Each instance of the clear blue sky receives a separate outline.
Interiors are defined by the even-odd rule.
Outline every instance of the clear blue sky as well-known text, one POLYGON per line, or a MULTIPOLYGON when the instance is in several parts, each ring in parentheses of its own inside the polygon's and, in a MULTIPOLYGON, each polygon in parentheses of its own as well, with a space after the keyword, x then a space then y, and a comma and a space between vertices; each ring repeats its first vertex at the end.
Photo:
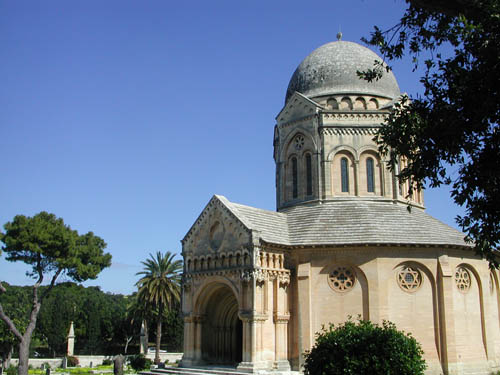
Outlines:
MULTIPOLYGON (((132 293, 143 260, 158 249, 181 253, 180 241, 214 193, 221 194, 233 201, 271 210, 275 210, 274 171, 272 148, 274 118, 282 108, 288 82, 297 65, 314 49, 334 39, 340 27, 346 40, 359 42, 362 36, 367 36, 375 24, 385 27, 396 24, 405 6, 402 0, 356 1, 188 1, 18 1, 0 1, 0 158, 2 162, 0 177, 0 225, 9 221, 17 214, 33 215, 43 210, 54 213, 81 233, 92 231, 104 239, 113 258, 113 265, 85 285, 100 285, 103 290, 116 293, 132 293)), ((425 191, 425 198, 429 213, 452 226, 459 209, 453 205, 446 190, 425 191)), ((408 60, 394 65, 394 71, 402 90, 414 95, 422 91, 408 60)), ((6 262, 4 255, 0 257, 0 280, 15 284, 31 284, 22 265, 6 262)))

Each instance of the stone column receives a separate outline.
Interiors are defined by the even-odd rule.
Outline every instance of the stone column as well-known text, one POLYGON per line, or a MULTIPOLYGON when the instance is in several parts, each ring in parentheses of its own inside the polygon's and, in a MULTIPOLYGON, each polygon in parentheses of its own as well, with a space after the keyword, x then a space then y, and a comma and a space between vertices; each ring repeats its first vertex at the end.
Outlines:
POLYGON ((494 306, 490 297, 490 289, 489 284, 490 272, 488 267, 485 264, 480 275, 480 281, 482 285, 482 292, 480 295, 482 299, 482 304, 483 308, 481 312, 482 314, 483 331, 485 342, 486 352, 488 361, 491 367, 495 366, 495 360, 497 356, 495 349, 495 336, 494 332, 497 332, 498 328, 498 322, 493 319, 488 318, 495 316, 495 309, 498 306, 494 306))
POLYGON ((196 315, 198 316, 193 316, 193 333, 192 337, 194 338, 193 349, 193 358, 194 362, 199 363, 203 363, 202 354, 202 332, 203 326, 204 316, 200 315, 196 315))
POLYGON ((67 339, 67 356, 73 356, 74 354, 74 344, 75 338, 73 322, 71 322, 70 325, 70 327, 67 339))
POLYGON ((268 317, 252 312, 244 312, 240 311, 239 317, 243 324, 243 334, 242 357, 242 362, 237 367, 237 369, 246 372, 253 372, 259 369, 266 369, 267 364, 260 360, 260 352, 257 344, 259 340, 257 329, 257 325, 263 323, 268 317))
POLYGON ((288 274, 284 273, 279 275, 275 282, 275 295, 276 301, 274 314, 273 315, 275 327, 275 361, 273 367, 278 370, 289 371, 290 369, 290 364, 288 360, 288 323, 290 316, 288 311, 287 290, 290 282, 290 278, 288 274))
POLYGON ((359 179, 360 177, 359 164, 359 160, 355 160, 353 164, 354 169, 353 173, 354 177, 353 185, 354 183, 353 195, 358 196, 360 195, 360 191, 359 193, 360 187, 359 179))
POLYGON ((322 191, 321 190, 321 195, 318 195, 319 198, 324 199, 333 195, 332 191, 331 176, 331 162, 328 160, 321 160, 320 163, 321 163, 320 172, 322 175, 322 184, 320 187, 322 191))
POLYGON ((290 364, 288 360, 288 322, 290 318, 289 314, 285 315, 280 315, 276 314, 274 317, 276 344, 275 342, 276 348, 275 357, 274 368, 281 371, 290 371, 290 364))
POLYGON ((298 290, 297 301, 298 306, 297 309, 297 313, 299 322, 298 331, 298 352, 300 353, 299 362, 299 366, 303 366, 304 360, 303 353, 308 350, 310 350, 314 341, 311 323, 312 312, 311 299, 310 270, 310 262, 305 262, 307 263, 298 264, 297 275, 298 290))
POLYGON ((194 325, 192 317, 189 315, 184 316, 184 344, 183 342, 184 351, 182 359, 182 366, 188 367, 192 365, 192 362, 194 358, 194 342, 195 340, 194 335, 194 331, 193 329, 194 325))
POLYGON ((455 286, 454 275, 450 265, 447 254, 439 257, 439 267, 441 279, 439 285, 439 310, 441 341, 441 354, 443 370, 444 374, 456 374, 460 372, 460 365, 458 362, 458 355, 456 349, 455 326, 454 313, 453 290, 455 286))
POLYGON ((240 318, 243 324, 243 334, 242 357, 242 363, 251 364, 255 361, 256 343, 256 320, 249 314, 240 314, 240 318))

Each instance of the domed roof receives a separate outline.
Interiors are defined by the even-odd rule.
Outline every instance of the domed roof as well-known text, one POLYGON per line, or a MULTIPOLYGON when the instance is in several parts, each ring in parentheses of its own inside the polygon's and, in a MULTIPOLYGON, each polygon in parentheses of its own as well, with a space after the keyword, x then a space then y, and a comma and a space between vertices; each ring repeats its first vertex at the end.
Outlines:
POLYGON ((366 70, 374 67, 374 60, 382 60, 378 55, 369 49, 356 43, 345 41, 336 41, 323 45, 315 50, 300 63, 293 75, 288 86, 285 102, 296 91, 310 98, 326 95, 339 94, 359 94, 379 96, 394 99, 400 95, 399 86, 392 72, 384 73, 383 77, 377 81, 369 82, 358 77, 356 72, 366 70))

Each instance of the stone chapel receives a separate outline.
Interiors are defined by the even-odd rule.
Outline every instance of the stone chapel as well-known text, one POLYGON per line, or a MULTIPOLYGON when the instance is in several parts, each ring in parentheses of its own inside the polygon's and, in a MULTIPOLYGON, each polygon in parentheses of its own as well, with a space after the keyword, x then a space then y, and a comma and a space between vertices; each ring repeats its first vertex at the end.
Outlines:
POLYGON ((279 371, 300 371, 304 352, 314 345, 316 334, 324 324, 345 322, 350 315, 378 323, 388 319, 400 329, 410 333, 421 343, 429 374, 489 374, 500 367, 499 272, 488 269, 488 263, 477 257, 460 232, 428 215, 425 210, 422 192, 416 190, 409 201, 406 197, 408 188, 388 169, 372 138, 400 95, 400 89, 392 71, 373 84, 359 79, 355 72, 370 68, 379 57, 369 49, 356 43, 339 40, 319 47, 301 62, 290 80, 283 109, 277 114, 273 142, 276 167, 276 212, 234 203, 219 195, 214 195, 182 241, 184 263, 182 309, 185 321, 183 366, 227 365, 248 372, 279 371))

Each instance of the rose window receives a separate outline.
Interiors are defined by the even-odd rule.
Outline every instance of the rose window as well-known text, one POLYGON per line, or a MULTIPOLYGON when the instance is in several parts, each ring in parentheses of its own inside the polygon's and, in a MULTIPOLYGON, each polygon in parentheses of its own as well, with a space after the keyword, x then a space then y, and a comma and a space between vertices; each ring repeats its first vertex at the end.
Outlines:
POLYGON ((349 267, 339 266, 332 271, 328 276, 328 280, 330 287, 334 290, 338 292, 346 292, 352 289, 355 283, 355 274, 353 270, 349 267))
POLYGON ((457 287, 458 288, 460 292, 465 293, 469 291, 471 284, 471 278, 469 273, 466 268, 462 267, 458 267, 456 270, 455 275, 455 280, 457 287))
POLYGON ((305 141, 304 137, 302 135, 298 135, 295 139, 294 141, 295 145, 295 147, 297 150, 301 150, 303 148, 305 141))
POLYGON ((420 286, 422 282, 422 277, 419 271, 413 267, 405 266, 398 273, 397 278, 398 284, 400 288, 407 292, 413 292, 417 290, 420 286))

